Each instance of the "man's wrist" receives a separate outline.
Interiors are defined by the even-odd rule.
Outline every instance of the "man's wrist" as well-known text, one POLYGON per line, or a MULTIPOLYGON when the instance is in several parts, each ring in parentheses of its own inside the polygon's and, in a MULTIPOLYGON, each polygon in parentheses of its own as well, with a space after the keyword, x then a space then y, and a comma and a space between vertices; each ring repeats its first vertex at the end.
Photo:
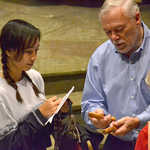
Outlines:
POLYGON ((134 120, 135 124, 134 122, 135 127, 133 128, 138 128, 140 124, 140 119, 138 117, 134 117, 134 120))

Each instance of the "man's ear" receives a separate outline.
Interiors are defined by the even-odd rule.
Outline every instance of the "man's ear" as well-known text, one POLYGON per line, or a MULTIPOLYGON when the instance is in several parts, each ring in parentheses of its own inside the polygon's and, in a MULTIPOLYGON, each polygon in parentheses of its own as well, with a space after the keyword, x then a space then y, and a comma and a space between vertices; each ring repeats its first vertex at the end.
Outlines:
POLYGON ((141 24, 141 17, 140 12, 136 12, 135 18, 136 20, 136 24, 139 25, 141 24))

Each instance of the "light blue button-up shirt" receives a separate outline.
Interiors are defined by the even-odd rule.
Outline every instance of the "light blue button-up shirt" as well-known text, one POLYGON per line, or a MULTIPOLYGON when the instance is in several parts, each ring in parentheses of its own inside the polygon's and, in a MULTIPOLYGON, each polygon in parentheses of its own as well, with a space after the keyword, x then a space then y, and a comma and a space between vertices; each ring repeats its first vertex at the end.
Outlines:
POLYGON ((141 122, 139 128, 133 131, 122 137, 118 137, 124 140, 131 141, 137 138, 138 132, 145 124, 150 118, 150 88, 146 85, 144 80, 147 73, 150 69, 150 31, 147 26, 143 22, 144 32, 144 38, 142 43, 140 47, 128 58, 118 52, 110 40, 107 41, 97 48, 92 56, 89 61, 85 83, 84 88, 82 102, 81 104, 82 108, 82 115, 85 121, 89 126, 94 127, 88 117, 88 113, 100 108, 104 110, 105 114, 110 114, 114 116, 118 119, 127 116, 135 116, 139 118, 141 122))

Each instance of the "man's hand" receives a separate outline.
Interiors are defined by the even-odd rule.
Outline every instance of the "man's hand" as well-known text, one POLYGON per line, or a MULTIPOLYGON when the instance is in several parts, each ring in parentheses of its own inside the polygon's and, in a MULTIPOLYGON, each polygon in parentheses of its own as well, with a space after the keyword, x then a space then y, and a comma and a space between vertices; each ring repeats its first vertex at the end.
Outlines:
POLYGON ((98 109, 92 113, 96 114, 95 115, 95 118, 93 114, 92 116, 89 112, 89 117, 91 121, 96 128, 105 128, 109 126, 109 125, 112 121, 112 116, 110 115, 106 115, 105 117, 104 112, 102 109, 98 109))
POLYGON ((121 119, 111 123, 110 126, 115 126, 117 129, 111 134, 118 136, 123 136, 130 132, 132 130, 138 127, 140 123, 140 120, 136 117, 124 117, 121 119))

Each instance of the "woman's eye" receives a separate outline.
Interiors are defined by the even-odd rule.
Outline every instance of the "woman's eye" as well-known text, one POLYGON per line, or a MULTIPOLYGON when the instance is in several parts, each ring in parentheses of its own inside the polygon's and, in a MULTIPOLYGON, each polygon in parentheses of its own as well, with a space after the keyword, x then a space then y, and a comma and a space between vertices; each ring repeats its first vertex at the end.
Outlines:
POLYGON ((32 51, 27 51, 24 53, 31 54, 32 54, 32 51))
POLYGON ((31 48, 33 49, 27 49, 23 52, 29 55, 36 54, 37 54, 37 53, 39 49, 40 48, 34 48, 36 49, 31 48))

